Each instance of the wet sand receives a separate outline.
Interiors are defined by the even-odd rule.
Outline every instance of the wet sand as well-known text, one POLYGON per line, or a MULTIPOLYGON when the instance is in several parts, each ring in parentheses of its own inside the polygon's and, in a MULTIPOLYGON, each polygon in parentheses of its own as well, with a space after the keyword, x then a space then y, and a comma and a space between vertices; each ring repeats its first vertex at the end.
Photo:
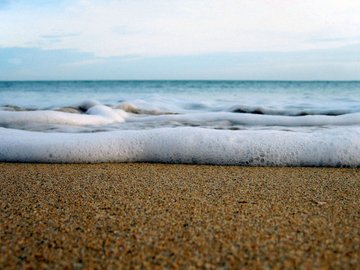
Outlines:
POLYGON ((101 268, 114 269, 277 269, 360 269, 360 169, 235 167, 149 164, 81 164, 61 165, 1 163, 0 168, 0 268, 62 269, 66 268, 81 269, 101 268))

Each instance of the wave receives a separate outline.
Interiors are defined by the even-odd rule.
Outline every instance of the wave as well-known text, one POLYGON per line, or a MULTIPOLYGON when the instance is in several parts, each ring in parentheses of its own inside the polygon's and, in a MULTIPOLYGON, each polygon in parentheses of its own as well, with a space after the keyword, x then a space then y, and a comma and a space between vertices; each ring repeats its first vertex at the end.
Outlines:
POLYGON ((125 162, 151 162, 174 163, 231 165, 284 166, 309 166, 356 167, 360 166, 360 127, 355 127, 327 129, 309 133, 301 132, 289 132, 272 130, 266 131, 223 131, 198 128, 186 127, 182 128, 171 128, 131 131, 120 131, 79 134, 59 133, 46 133, 0 128, 0 161, 7 162, 39 162, 62 163, 125 162))
POLYGON ((254 114, 267 115, 272 115, 295 116, 299 116, 318 115, 333 116, 337 116, 351 113, 360 112, 357 110, 335 109, 309 109, 303 110, 305 109, 273 109, 264 107, 248 106, 242 106, 237 105, 232 107, 227 110, 234 113, 254 114))
POLYGON ((337 126, 352 125, 360 125, 360 113, 354 113, 336 116, 315 115, 301 116, 297 117, 289 116, 265 115, 241 114, 236 114, 224 112, 211 113, 182 114, 176 115, 165 115, 152 117, 129 119, 129 121, 156 122, 176 121, 185 125, 199 125, 213 122, 226 121, 233 125, 254 126, 273 126, 296 127, 326 126, 333 125, 337 126))
POLYGON ((135 114, 155 115, 169 115, 178 114, 178 112, 164 111, 156 109, 145 109, 139 108, 133 104, 125 102, 115 106, 115 108, 123 110, 123 111, 135 114))
POLYGON ((82 114, 66 111, 52 111, 48 110, 26 111, 21 110, 19 111, 0 111, 0 125, 9 127, 33 124, 47 124, 70 125, 104 125, 114 123, 119 123, 124 122, 128 114, 122 110, 116 110, 104 105, 95 103, 83 104, 82 110, 86 113, 82 114))
POLYGON ((324 104, 318 104, 308 105, 304 108, 298 105, 290 106, 284 106, 281 102, 276 105, 266 106, 233 104, 229 101, 220 101, 215 102, 197 101, 199 102, 174 99, 149 98, 151 99, 138 99, 127 101, 122 100, 114 104, 107 103, 103 104, 95 100, 89 100, 77 104, 54 107, 39 108, 32 106, 25 107, 9 104, 0 106, 0 110, 7 111, 25 111, 50 110, 82 114, 86 112, 90 107, 97 105, 104 105, 113 109, 119 109, 132 114, 145 115, 164 115, 211 112, 230 112, 240 114, 276 115, 285 116, 303 116, 314 115, 337 116, 352 113, 360 112, 360 107, 354 104, 349 105, 329 104, 324 106, 324 104))
POLYGON ((0 111, 0 127, 37 131, 82 132, 94 132, 116 130, 133 130, 157 128, 172 127, 202 127, 212 129, 225 129, 232 130, 262 128, 270 129, 293 128, 319 128, 333 126, 360 126, 360 113, 352 113, 336 116, 318 115, 296 116, 270 115, 246 114, 237 114, 229 112, 207 112, 180 114, 143 114, 126 112, 121 109, 95 103, 85 103, 77 110, 68 109, 68 111, 41 110, 35 111, 0 111))

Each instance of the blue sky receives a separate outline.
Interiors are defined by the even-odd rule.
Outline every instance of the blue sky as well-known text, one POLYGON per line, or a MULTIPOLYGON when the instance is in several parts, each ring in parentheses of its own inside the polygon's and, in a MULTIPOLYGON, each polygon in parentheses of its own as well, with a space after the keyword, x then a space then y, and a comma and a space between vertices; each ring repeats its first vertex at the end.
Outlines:
POLYGON ((359 0, 224 0, 220 1, 160 0, 156 1, 134 0, 78 0, 50 1, 0 0, 0 80, 114 79, 219 79, 268 80, 360 80, 360 4, 359 0))

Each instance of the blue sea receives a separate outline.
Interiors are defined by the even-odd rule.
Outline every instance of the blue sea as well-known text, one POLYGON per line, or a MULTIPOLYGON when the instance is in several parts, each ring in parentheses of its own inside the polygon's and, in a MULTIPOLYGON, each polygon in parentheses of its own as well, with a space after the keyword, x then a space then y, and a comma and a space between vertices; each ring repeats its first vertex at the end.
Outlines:
POLYGON ((62 163, 83 162, 151 162, 230 165, 359 167, 360 163, 360 82, 341 82, 257 81, 26 81, 22 82, 0 82, 0 161, 21 162, 58 162, 62 163))

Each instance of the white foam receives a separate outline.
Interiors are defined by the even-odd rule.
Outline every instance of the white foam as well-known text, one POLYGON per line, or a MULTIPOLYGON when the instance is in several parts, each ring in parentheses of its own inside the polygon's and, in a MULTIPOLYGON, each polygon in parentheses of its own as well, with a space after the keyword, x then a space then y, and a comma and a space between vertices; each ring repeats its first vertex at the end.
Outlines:
POLYGON ((352 113, 343 115, 335 116, 320 115, 294 116, 268 115, 246 114, 223 112, 210 112, 208 113, 199 113, 175 115, 170 115, 152 116, 144 118, 140 118, 130 119, 130 121, 154 122, 167 121, 174 121, 188 123, 203 123, 219 121, 228 121, 234 124, 252 126, 287 126, 292 127, 307 126, 321 126, 334 125, 338 126, 355 125, 360 125, 360 113, 352 113))
POLYGON ((118 108, 112 108, 93 101, 89 101, 81 105, 83 109, 88 108, 84 114, 59 111, 0 111, 0 127, 16 128, 25 130, 50 131, 58 131, 68 132, 72 130, 81 132, 83 126, 87 126, 87 131, 130 129, 155 128, 181 126, 196 126, 209 128, 238 129, 258 129, 258 128, 279 130, 283 127, 308 129, 310 132, 312 127, 319 128, 327 126, 360 126, 360 113, 351 113, 337 116, 321 115, 293 116, 248 114, 225 112, 210 112, 179 114, 166 114, 156 115, 156 111, 149 114, 139 114, 127 113, 123 110, 118 108), (74 130, 73 127, 80 127, 74 130))
POLYGON ((63 163, 84 162, 155 162, 205 164, 248 165, 293 166, 360 166, 360 127, 347 127, 326 129, 310 133, 277 131, 222 131, 188 127, 186 128, 169 128, 138 131, 120 131, 83 134, 46 133, 0 128, 0 161, 15 162, 59 162, 63 163))
POLYGON ((45 110, 39 111, 0 111, 0 126, 25 125, 29 125, 30 123, 39 124, 77 125, 81 126, 84 125, 104 125, 113 123, 124 122, 126 117, 127 117, 127 113, 121 110, 114 110, 104 105, 96 104, 87 109, 86 114, 81 114, 71 113, 56 111, 49 111, 45 110))
POLYGON ((127 114, 125 111, 118 109, 119 110, 115 110, 107 106, 101 105, 95 105, 88 109, 86 113, 90 115, 101 116, 105 118, 106 119, 112 120, 112 122, 123 122, 127 114))

